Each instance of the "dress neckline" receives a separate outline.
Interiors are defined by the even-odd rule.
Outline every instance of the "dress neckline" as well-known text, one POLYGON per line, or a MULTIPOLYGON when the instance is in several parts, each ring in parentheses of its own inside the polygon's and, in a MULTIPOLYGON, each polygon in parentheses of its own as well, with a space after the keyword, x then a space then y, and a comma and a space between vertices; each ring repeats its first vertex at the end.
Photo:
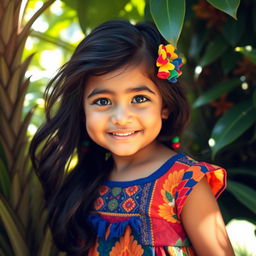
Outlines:
POLYGON ((126 187, 134 185, 138 185, 153 181, 165 174, 177 160, 185 156, 185 154, 183 153, 178 153, 172 156, 167 160, 156 170, 151 174, 148 176, 141 178, 133 180, 127 181, 116 181, 106 180, 104 183, 104 185, 106 185, 110 187, 126 187))

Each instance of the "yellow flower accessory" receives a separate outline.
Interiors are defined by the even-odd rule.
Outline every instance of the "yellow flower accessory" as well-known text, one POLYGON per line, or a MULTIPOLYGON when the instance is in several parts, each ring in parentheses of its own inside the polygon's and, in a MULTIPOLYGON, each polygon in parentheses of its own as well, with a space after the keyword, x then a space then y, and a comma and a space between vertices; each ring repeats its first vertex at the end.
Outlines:
POLYGON ((177 78, 182 74, 180 67, 182 66, 182 62, 181 58, 179 58, 175 51, 175 47, 173 45, 169 44, 165 45, 165 47, 162 43, 159 47, 158 54, 159 55, 156 62, 156 66, 160 68, 159 69, 157 76, 162 79, 169 79, 167 80, 173 83, 177 82, 177 78))

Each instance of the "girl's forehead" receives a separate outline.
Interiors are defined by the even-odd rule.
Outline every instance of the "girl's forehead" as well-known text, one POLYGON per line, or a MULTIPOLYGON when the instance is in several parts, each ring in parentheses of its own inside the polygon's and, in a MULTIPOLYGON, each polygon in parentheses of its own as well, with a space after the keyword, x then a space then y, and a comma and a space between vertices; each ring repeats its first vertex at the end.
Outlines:
POLYGON ((97 76, 93 76, 89 77, 85 85, 85 94, 89 94, 92 90, 97 89, 107 89, 115 91, 125 91, 130 88, 141 86, 147 86, 152 90, 158 92, 158 87, 151 79, 147 73, 144 66, 126 66, 103 75, 97 76))

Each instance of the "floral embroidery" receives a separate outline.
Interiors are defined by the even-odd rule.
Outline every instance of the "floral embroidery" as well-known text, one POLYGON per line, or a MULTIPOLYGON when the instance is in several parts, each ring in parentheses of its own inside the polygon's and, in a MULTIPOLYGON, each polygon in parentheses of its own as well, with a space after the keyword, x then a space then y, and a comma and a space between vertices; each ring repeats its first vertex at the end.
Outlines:
POLYGON ((112 195, 115 196, 119 195, 121 193, 122 189, 119 187, 116 187, 112 188, 112 195))
POLYGON ((181 247, 181 249, 183 253, 182 255, 185 256, 196 256, 195 252, 194 251, 191 247, 186 246, 182 246, 184 247, 181 247))
POLYGON ((104 205, 104 202, 102 198, 101 197, 97 198, 97 199, 94 204, 95 209, 98 210, 104 205))
POLYGON ((112 256, 142 256, 144 251, 141 245, 135 240, 134 239, 133 235, 131 235, 131 229, 128 225, 127 227, 124 234, 120 239, 120 240, 116 242, 109 255, 112 256))
POLYGON ((131 196, 135 194, 138 190, 138 186, 131 186, 127 188, 126 187, 125 191, 128 196, 131 196))
POLYGON ((168 251, 169 255, 174 256, 187 256, 187 254, 183 253, 181 248, 177 247, 168 247, 168 251))
POLYGON ((118 201, 115 199, 113 199, 109 201, 108 206, 109 210, 113 211, 114 210, 118 207, 118 201))
POLYGON ((131 212, 129 211, 133 210, 136 205, 136 204, 132 198, 130 198, 126 200, 122 205, 122 206, 125 210, 127 212, 131 212))
POLYGON ((175 223, 179 221, 176 214, 174 210, 176 188, 181 180, 184 173, 184 170, 178 170, 180 171, 175 171, 169 174, 167 179, 165 181, 163 187, 163 189, 161 189, 161 194, 164 201, 163 205, 159 205, 159 207, 158 214, 162 217, 169 222, 175 223))
POLYGON ((99 192, 101 196, 105 195, 108 191, 109 190, 107 186, 103 185, 103 187, 102 185, 99 191, 99 192))
POLYGON ((158 212, 159 216, 163 217, 163 218, 169 222, 170 222, 174 223, 179 222, 177 218, 177 216, 174 211, 173 207, 172 207, 165 203, 166 204, 160 205, 159 206, 159 210, 158 212))

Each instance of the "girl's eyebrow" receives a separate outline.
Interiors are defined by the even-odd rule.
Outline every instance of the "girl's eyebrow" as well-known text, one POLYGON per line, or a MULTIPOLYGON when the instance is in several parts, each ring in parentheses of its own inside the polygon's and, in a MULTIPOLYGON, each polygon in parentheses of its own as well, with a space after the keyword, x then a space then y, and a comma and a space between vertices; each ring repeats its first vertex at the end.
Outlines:
MULTIPOLYGON (((155 94, 155 92, 154 92, 146 86, 144 85, 142 85, 140 86, 126 89, 126 93, 138 92, 145 91, 149 92, 153 94, 155 94)), ((99 89, 95 88, 87 97, 87 99, 91 98, 92 97, 99 94, 115 94, 115 92, 108 89, 99 89)))

